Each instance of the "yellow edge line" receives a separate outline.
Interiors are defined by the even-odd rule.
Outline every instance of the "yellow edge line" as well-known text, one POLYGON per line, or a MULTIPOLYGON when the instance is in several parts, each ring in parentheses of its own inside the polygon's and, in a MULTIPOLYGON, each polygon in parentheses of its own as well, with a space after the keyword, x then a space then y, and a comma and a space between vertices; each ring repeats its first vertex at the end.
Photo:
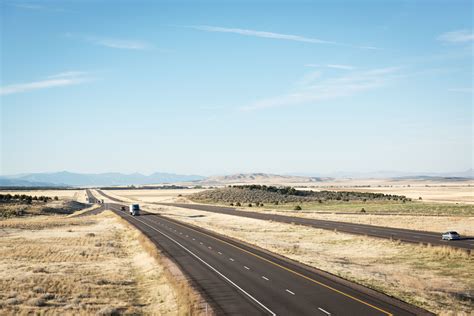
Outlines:
POLYGON ((171 221, 173 223, 180 226, 185 228, 190 229, 196 232, 212 238, 242 251, 260 259, 283 269, 294 274, 313 282, 317 284, 340 294, 373 308, 379 311, 384 313, 389 316, 393 316, 393 314, 362 300, 355 297, 349 294, 343 292, 330 286, 313 279, 293 270, 260 256, 238 246, 232 244, 219 238, 215 237, 199 231, 193 228, 185 226, 181 224, 171 221))

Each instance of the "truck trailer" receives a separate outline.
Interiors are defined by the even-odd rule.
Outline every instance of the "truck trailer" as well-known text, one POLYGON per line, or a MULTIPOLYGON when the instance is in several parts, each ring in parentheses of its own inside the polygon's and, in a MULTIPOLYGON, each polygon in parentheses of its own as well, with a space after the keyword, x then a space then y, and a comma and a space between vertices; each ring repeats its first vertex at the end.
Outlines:
POLYGON ((139 204, 130 204, 129 209, 130 215, 134 216, 138 216, 139 215, 140 209, 139 204))

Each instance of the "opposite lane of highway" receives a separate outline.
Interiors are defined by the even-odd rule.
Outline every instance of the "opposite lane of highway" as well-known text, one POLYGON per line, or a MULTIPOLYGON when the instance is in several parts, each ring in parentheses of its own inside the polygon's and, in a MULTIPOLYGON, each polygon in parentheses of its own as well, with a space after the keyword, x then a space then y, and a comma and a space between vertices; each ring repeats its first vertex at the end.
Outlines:
POLYGON ((241 211, 234 208, 218 206, 199 204, 171 203, 154 203, 156 204, 197 210, 223 214, 285 223, 296 224, 322 229, 360 235, 364 235, 381 238, 399 240, 404 242, 429 244, 440 246, 446 246, 470 250, 474 250, 474 238, 464 238, 460 240, 445 241, 441 240, 441 233, 403 229, 362 224, 315 219, 257 212, 245 211, 241 211))

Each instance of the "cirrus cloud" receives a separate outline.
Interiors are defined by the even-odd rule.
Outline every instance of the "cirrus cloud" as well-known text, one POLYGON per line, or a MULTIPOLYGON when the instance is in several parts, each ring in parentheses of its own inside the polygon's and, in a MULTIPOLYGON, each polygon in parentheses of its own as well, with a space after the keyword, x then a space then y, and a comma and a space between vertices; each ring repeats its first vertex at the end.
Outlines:
POLYGON ((440 35, 436 38, 440 41, 452 43, 461 43, 474 41, 474 33, 470 30, 464 29, 462 30, 458 30, 444 33, 440 35))
POLYGON ((8 85, 0 87, 0 95, 7 95, 44 89, 65 86, 75 85, 83 83, 92 80, 86 77, 86 72, 73 71, 69 71, 49 76, 41 80, 31 82, 15 84, 8 85))

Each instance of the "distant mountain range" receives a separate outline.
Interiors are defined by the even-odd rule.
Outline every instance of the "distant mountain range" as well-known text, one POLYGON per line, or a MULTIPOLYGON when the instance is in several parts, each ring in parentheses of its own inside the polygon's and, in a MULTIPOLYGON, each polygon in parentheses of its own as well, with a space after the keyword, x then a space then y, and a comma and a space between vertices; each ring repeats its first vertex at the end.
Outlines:
POLYGON ((41 186, 73 186, 73 187, 88 186, 136 185, 155 184, 166 183, 187 182, 203 180, 205 177, 194 175, 183 175, 157 172, 147 176, 139 173, 128 174, 116 173, 84 174, 64 171, 63 172, 45 173, 37 173, 8 176, 0 176, 0 186, 30 186, 34 187, 41 186))
POLYGON ((330 179, 326 178, 314 177, 291 175, 283 175, 263 173, 241 173, 237 174, 228 175, 220 176, 212 176, 200 181, 201 184, 208 185, 228 184, 237 183, 253 183, 266 184, 289 183, 302 183, 321 182, 330 179))
POLYGON ((224 185, 238 183, 280 184, 285 183, 309 183, 322 182, 339 178, 380 179, 407 180, 405 179, 439 181, 446 180, 459 181, 469 179, 474 179, 474 170, 470 169, 463 172, 443 173, 408 173, 389 171, 366 173, 360 173, 340 172, 336 173, 315 175, 307 174, 299 174, 283 175, 263 173, 243 173, 228 175, 207 177, 196 175, 185 175, 157 172, 150 175, 145 175, 138 173, 129 174, 115 173, 86 174, 67 172, 68 171, 49 173, 36 173, 7 176, 0 176, 0 187, 76 187, 99 186, 140 185, 192 182, 197 185, 224 185))
POLYGON ((306 177, 318 177, 341 178, 370 179, 368 178, 381 179, 389 179, 402 178, 411 179, 436 177, 437 178, 469 178, 474 179, 474 169, 471 168, 467 170, 458 172, 410 172, 390 171, 362 172, 347 172, 341 171, 329 173, 291 173, 291 175, 301 176, 306 177))

